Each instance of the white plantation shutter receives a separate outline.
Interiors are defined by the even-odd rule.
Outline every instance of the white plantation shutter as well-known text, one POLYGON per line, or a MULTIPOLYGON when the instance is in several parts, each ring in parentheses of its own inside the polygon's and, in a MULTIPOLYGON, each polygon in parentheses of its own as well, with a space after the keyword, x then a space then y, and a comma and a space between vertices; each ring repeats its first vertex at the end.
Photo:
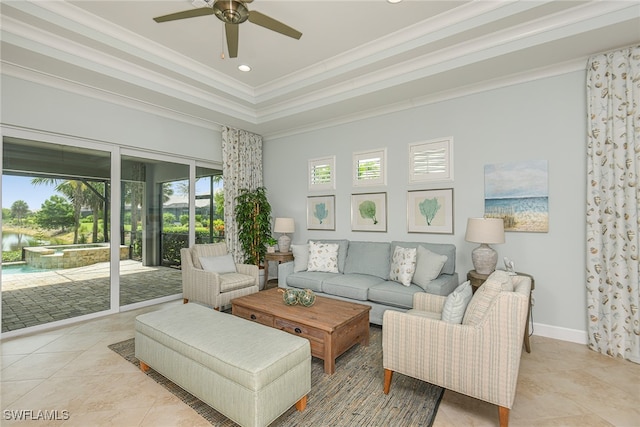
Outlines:
POLYGON ((452 145, 453 141, 450 139, 445 139, 409 144, 410 162, 409 166, 410 174, 410 182, 416 182, 442 180, 453 180, 453 158, 452 145))
POLYGON ((330 157, 314 159, 309 160, 309 190, 322 190, 335 189, 335 156, 330 157))
POLYGON ((380 150, 361 152, 357 152, 353 154, 353 185, 356 186, 379 185, 386 185, 386 149, 382 149, 380 150))

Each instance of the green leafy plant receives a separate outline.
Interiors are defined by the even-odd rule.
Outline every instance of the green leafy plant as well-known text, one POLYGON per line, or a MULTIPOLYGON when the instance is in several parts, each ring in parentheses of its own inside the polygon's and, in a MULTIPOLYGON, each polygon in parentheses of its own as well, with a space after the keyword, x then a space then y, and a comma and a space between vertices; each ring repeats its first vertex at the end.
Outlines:
POLYGON ((374 225, 378 223, 376 216, 376 206, 374 202, 370 200, 366 200, 359 204, 359 211, 362 218, 369 218, 373 220, 374 225))
POLYGON ((271 206, 268 201, 266 194, 266 188, 260 187, 254 190, 240 189, 239 194, 236 198, 235 217, 238 227, 238 238, 245 256, 244 263, 257 265, 259 266, 263 261, 265 256, 268 239, 272 238, 271 233, 271 206))

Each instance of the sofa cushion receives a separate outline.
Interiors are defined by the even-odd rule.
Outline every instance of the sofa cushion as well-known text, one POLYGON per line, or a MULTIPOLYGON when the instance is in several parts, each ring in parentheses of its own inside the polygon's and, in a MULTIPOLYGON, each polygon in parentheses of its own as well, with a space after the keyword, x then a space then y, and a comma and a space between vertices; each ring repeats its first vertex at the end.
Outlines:
POLYGON ((417 247, 417 256, 415 272, 412 281, 416 284, 426 290, 431 281, 435 279, 440 275, 444 265, 448 259, 446 255, 437 254, 421 246, 417 247))
POLYGON ((339 245, 326 243, 310 242, 309 245, 309 258, 307 271, 327 272, 332 273, 338 273, 338 251, 339 245))
POLYGON ((476 291, 469 303, 462 322, 464 324, 474 326, 480 322, 498 294, 504 290, 506 291, 513 290, 513 285, 510 276, 496 271, 490 275, 487 279, 476 291))
POLYGON ((388 281, 390 268, 390 244, 385 242, 365 242, 351 241, 349 245, 344 271, 345 274, 358 274, 373 275, 388 281))
POLYGON ((225 254, 227 255, 215 256, 208 256, 210 257, 202 256, 198 258, 200 262, 203 270, 213 272, 220 274, 232 273, 236 273, 236 267, 235 263, 231 254, 225 254))
POLYGON ((413 308, 413 295, 418 292, 424 292, 419 286, 412 284, 408 287, 393 281, 385 281, 373 286, 369 290, 369 300, 377 303, 404 308, 413 308))
POLYGON ((303 245, 291 245, 291 250, 293 254, 294 258, 294 264, 293 271, 296 272, 306 271, 308 267, 309 251, 309 247, 308 243, 303 245))
POLYGON ((290 287, 301 288, 307 288, 317 292, 323 292, 322 285, 325 280, 339 275, 339 273, 313 272, 306 272, 293 273, 287 276, 286 281, 286 285, 290 287))
POLYGON ((456 246, 452 244, 436 243, 415 242, 393 241, 391 243, 391 251, 394 251, 395 246, 399 246, 407 248, 416 248, 420 246, 438 254, 447 256, 447 261, 442 269, 442 274, 455 274, 456 246))
POLYGON ((462 322, 467 306, 473 295, 472 289, 470 281, 466 281, 455 289, 452 293, 447 296, 443 308, 441 320, 451 323, 459 324, 462 322))
POLYGON ((405 248, 398 246, 396 246, 391 259, 391 266, 389 275, 389 279, 400 283, 406 286, 410 286, 416 267, 416 262, 417 250, 414 248, 405 248))
POLYGON ((368 292, 371 287, 382 282, 382 279, 376 276, 355 273, 353 274, 336 275, 323 281, 322 286, 323 292, 332 295, 339 296, 356 300, 366 301, 368 298, 368 292))
POLYGON ((343 239, 321 239, 317 240, 308 240, 313 241, 321 243, 330 243, 339 245, 338 252, 338 270, 340 273, 344 273, 345 262, 347 255, 349 244, 349 240, 343 239))

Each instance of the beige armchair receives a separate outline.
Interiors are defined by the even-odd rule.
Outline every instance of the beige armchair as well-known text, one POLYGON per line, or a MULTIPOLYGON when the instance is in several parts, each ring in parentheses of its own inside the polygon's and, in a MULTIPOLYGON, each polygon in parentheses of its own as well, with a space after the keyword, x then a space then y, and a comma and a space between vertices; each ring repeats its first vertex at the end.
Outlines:
POLYGON ((413 309, 406 313, 387 310, 383 318, 383 345, 384 393, 388 395, 394 372, 416 378, 499 406, 500 426, 508 426, 509 412, 514 402, 525 328, 527 320, 531 281, 530 277, 512 276, 497 278, 492 275, 476 292, 467 307, 461 325, 439 320, 447 297, 424 293, 415 293, 413 303, 413 309))
POLYGON ((259 291, 258 266, 252 265, 235 263, 235 272, 220 273, 204 270, 199 257, 217 257, 228 256, 227 248, 225 243, 216 243, 214 244, 197 244, 190 248, 181 248, 181 263, 184 304, 190 301, 201 303, 212 307, 217 310, 230 304, 232 299, 254 293, 259 291))

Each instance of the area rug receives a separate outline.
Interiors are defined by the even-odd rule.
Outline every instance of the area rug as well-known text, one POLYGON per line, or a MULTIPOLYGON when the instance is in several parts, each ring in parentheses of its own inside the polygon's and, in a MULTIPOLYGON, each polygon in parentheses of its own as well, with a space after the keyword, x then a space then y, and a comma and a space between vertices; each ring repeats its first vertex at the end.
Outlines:
MULTIPOLYGON (((396 373, 393 378, 389 395, 383 394, 382 339, 382 328, 372 325, 370 329, 370 344, 366 347, 357 344, 336 360, 336 372, 332 375, 325 374, 323 361, 312 357, 311 389, 305 411, 299 412, 292 407, 270 425, 273 426, 432 426, 444 390, 437 386, 396 373)), ((147 374, 153 379, 190 406, 214 426, 235 426, 236 424, 201 401, 151 369, 147 374)), ((114 351, 133 364, 140 366, 134 355, 135 351, 134 338, 108 346, 114 351)))

